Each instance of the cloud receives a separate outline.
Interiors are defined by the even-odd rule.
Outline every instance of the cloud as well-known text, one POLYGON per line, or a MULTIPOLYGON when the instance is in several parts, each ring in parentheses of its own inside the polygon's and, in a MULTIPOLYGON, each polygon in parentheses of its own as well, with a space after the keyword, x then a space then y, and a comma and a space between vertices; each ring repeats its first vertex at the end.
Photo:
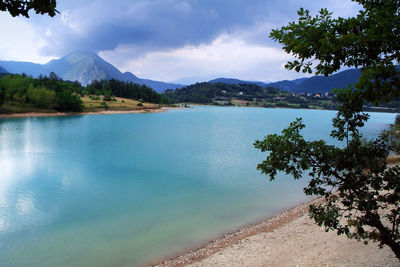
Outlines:
POLYGON ((219 77, 233 77, 248 80, 254 80, 269 81, 290 78, 288 77, 296 78, 298 75, 284 71, 284 63, 291 58, 281 49, 265 45, 248 43, 235 34, 228 34, 224 33, 208 44, 189 45, 176 49, 168 51, 150 52, 139 58, 131 57, 129 60, 128 56, 130 49, 128 46, 121 46, 114 50, 100 53, 100 56, 112 62, 116 55, 125 55, 125 63, 120 69, 124 71, 131 71, 140 77, 169 81, 177 80, 183 77, 189 77, 186 82, 192 82, 202 80, 208 80, 219 77), (189 79, 194 73, 196 76, 189 79))
MULTIPOLYGON (((126 45, 134 46, 138 56, 149 51, 157 51, 211 42, 221 34, 225 32, 232 32, 242 29, 251 31, 253 25, 267 22, 272 25, 282 25, 296 16, 296 11, 302 6, 316 11, 322 3, 316 4, 310 1, 247 0, 249 1, 235 0, 226 1, 220 0, 137 0, 133 1, 127 0, 114 1, 104 0, 79 1, 73 0, 59 2, 58 9, 62 14, 52 18, 35 16, 32 20, 39 33, 46 40, 46 45, 43 49, 43 54, 49 53, 62 55, 75 50, 112 50, 119 46, 126 45), (45 32, 53 34, 46 36, 45 32)), ((349 0, 334 1, 330 0, 322 2, 328 7, 338 8, 345 6, 341 12, 349 10, 348 6, 349 0)))
POLYGON ((34 29, 27 19, 18 17, 14 18, 3 12, 0 12, 0 25, 7 25, 7 27, 0 27, 0 36, 2 36, 2 40, 0 43, 0 60, 30 61, 45 63, 53 57, 39 55, 39 52, 46 44, 43 38, 37 38, 37 36, 34 29))
POLYGON ((117 1, 101 0, 70 0, 58 2, 57 9, 62 13, 52 18, 45 16, 32 15, 29 20, 0 18, 1 25, 11 25, 0 29, 1 36, 11 36, 0 45, 0 59, 27 60, 44 63, 46 59, 63 56, 72 51, 87 50, 98 52, 117 67, 153 79, 173 80, 183 77, 211 77, 214 70, 216 75, 239 75, 243 78, 252 79, 274 79, 278 77, 293 77, 285 71, 279 76, 272 68, 282 65, 288 57, 280 51, 280 46, 267 37, 272 29, 280 27, 297 18, 297 10, 301 7, 307 8, 314 14, 323 6, 341 16, 350 16, 355 14, 359 8, 357 4, 349 0, 327 0, 318 2, 305 0, 228 0, 121 0, 117 1), (280 60, 276 59, 274 55, 280 55, 280 60), (265 76, 261 76, 263 67, 265 76), (239 66, 236 60, 241 60, 239 66))

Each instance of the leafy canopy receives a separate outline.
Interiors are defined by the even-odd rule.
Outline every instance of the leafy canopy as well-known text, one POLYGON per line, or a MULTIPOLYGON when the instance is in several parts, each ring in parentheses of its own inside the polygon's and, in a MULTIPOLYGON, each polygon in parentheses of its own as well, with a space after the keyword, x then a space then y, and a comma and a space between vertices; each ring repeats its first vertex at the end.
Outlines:
POLYGON ((29 18, 29 11, 34 10, 36 14, 47 14, 52 17, 56 15, 58 12, 56 9, 56 0, 0 0, 0 11, 6 11, 10 13, 13 17, 21 15, 25 17, 29 18))
POLYGON ((298 22, 292 22, 287 26, 272 31, 269 37, 282 44, 285 51, 295 56, 296 60, 286 63, 286 69, 312 73, 314 68, 316 74, 328 75, 339 70, 342 66, 361 68, 362 75, 355 89, 367 100, 377 103, 389 100, 400 95, 399 85, 400 77, 399 71, 396 67, 400 60, 400 16, 399 1, 387 0, 356 0, 363 8, 356 17, 344 18, 333 18, 331 13, 326 9, 321 9, 316 17, 312 17, 308 11, 301 8, 298 12, 299 17, 298 22))
POLYGON ((336 230, 338 234, 345 234, 349 237, 366 242, 370 240, 379 242, 380 246, 388 245, 400 260, 400 166, 387 166, 387 158, 393 146, 387 133, 382 134, 374 140, 366 141, 359 130, 369 118, 368 114, 362 112, 363 106, 367 101, 379 104, 400 96, 400 77, 398 65, 400 60, 400 1, 378 0, 353 0, 361 5, 362 9, 356 17, 344 18, 333 18, 331 13, 322 8, 317 16, 312 17, 308 10, 300 9, 298 21, 271 32, 270 37, 282 44, 285 51, 294 55, 296 59, 287 63, 286 69, 326 75, 331 74, 344 66, 360 68, 361 76, 358 82, 338 92, 338 99, 342 104, 333 122, 333 129, 330 136, 342 142, 341 146, 328 145, 325 141, 306 141, 300 132, 305 126, 300 118, 291 123, 280 135, 272 134, 254 144, 256 148, 269 153, 266 159, 256 167, 273 180, 280 170, 299 180, 307 171, 311 181, 304 190, 307 195, 320 196, 325 198, 324 202, 310 206, 310 214, 317 224, 328 230, 336 230))

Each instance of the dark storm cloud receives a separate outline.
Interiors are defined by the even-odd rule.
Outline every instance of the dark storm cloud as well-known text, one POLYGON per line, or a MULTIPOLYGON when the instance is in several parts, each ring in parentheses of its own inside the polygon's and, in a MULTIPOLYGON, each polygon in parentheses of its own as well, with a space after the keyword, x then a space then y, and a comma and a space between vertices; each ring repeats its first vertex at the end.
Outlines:
POLYGON ((168 48, 175 48, 190 44, 194 45, 209 42, 222 33, 248 27, 269 17, 272 23, 277 23, 281 20, 287 20, 286 16, 296 11, 297 7, 289 11, 291 5, 297 1, 235 0, 128 0, 113 1, 105 0, 80 1, 74 0, 64 1, 58 1, 58 10, 62 13, 55 18, 35 17, 34 21, 47 44, 44 50, 50 53, 62 54, 68 51, 77 50, 112 50, 120 44, 134 46, 139 51, 151 51, 168 48))
POLYGON ((280 26, 296 18, 296 12, 301 6, 316 11, 316 9, 324 6, 329 7, 342 3, 349 4, 349 0, 326 0, 317 2, 305 0, 190 0, 120 0, 116 1, 102 0, 88 0, 84 1, 72 0, 58 0, 58 10, 62 13, 53 18, 42 16, 34 16, 32 20, 37 31, 46 44, 42 49, 42 55, 61 56, 68 52, 76 50, 92 50, 96 51, 113 50, 119 45, 129 46, 138 56, 149 51, 158 51, 177 48, 187 45, 195 45, 209 43, 223 33, 241 32, 248 42, 262 42, 272 43, 267 37, 272 27, 280 26), (265 23, 269 24, 257 32, 253 25, 265 23))

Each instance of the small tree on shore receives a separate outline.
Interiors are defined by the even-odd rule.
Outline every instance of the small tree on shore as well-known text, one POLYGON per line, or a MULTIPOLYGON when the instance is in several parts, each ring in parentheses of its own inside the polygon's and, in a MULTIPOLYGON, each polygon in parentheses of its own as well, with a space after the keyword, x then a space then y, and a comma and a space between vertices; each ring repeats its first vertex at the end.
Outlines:
POLYGON ((368 101, 377 104, 400 96, 400 75, 398 66, 400 59, 400 1, 353 0, 361 5, 362 9, 356 17, 346 18, 334 18, 326 9, 322 9, 317 16, 312 17, 307 10, 300 9, 298 22, 292 22, 287 26, 272 31, 270 37, 282 44, 285 51, 294 55, 297 59, 287 63, 286 69, 311 73, 315 70, 316 74, 328 75, 338 70, 343 66, 361 68, 361 74, 358 83, 338 91, 338 99, 342 104, 333 122, 334 129, 330 136, 342 142, 340 146, 329 145, 324 141, 306 141, 300 133, 305 126, 300 118, 291 123, 289 127, 283 130, 281 135, 274 134, 266 136, 264 140, 254 142, 255 147, 264 152, 270 151, 266 159, 256 167, 273 180, 280 170, 298 179, 307 171, 311 181, 304 190, 307 195, 320 196, 326 198, 323 203, 310 206, 310 214, 317 224, 331 230, 366 243, 370 240, 379 242, 380 246, 388 245, 400 260, 400 166, 387 166, 387 159, 391 146, 388 136, 384 134, 371 141, 365 141, 359 130, 369 118, 368 114, 362 112, 364 103, 368 101))

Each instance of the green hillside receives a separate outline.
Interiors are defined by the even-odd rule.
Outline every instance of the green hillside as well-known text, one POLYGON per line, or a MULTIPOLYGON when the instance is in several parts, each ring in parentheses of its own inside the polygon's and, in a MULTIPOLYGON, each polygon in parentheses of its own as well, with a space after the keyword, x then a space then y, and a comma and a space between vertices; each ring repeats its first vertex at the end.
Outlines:
MULTIPOLYGON (((269 107, 309 108, 314 109, 337 109, 339 104, 335 96, 329 93, 322 94, 318 93, 311 94, 309 93, 297 94, 277 89, 273 87, 262 87, 255 84, 237 84, 215 83, 204 82, 199 83, 175 90, 167 90, 161 95, 168 99, 172 103, 189 103, 200 104, 223 105, 248 106, 269 107)), ((396 112, 400 111, 400 102, 397 98, 389 103, 376 107, 370 103, 366 103, 365 108, 366 111, 373 111, 396 112)))
POLYGON ((49 77, 45 76, 34 78, 30 76, 14 74, 10 74, 0 78, 0 113, 52 112, 75 112, 88 111, 111 110, 132 110, 154 108, 163 103, 168 103, 169 101, 149 87, 142 85, 129 82, 120 81, 112 79, 108 81, 104 80, 94 82, 86 87, 82 87, 78 82, 63 81, 52 72, 49 77))

